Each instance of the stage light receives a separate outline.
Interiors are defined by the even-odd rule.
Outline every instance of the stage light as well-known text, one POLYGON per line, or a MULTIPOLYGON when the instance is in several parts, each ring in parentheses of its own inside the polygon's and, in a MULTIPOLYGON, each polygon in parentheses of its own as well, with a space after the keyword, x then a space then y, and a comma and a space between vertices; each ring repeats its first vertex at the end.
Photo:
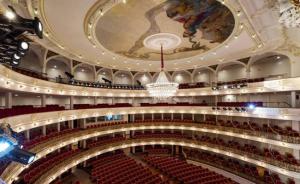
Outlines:
POLYGON ((25 41, 19 41, 18 46, 19 49, 17 50, 27 51, 29 48, 29 43, 25 41))
POLYGON ((225 89, 228 89, 228 86, 226 85, 222 87, 225 89))
POLYGON ((4 152, 4 151, 8 150, 8 149, 11 145, 7 142, 2 141, 1 143, 0 141, 0 152, 4 152))
POLYGON ((36 155, 33 153, 29 152, 25 150, 20 149, 19 147, 15 146, 14 149, 6 156, 16 162, 18 162, 24 165, 27 165, 33 162, 35 158, 36 155))
POLYGON ((18 144, 16 142, 16 140, 9 138, 9 137, 2 134, 0 134, 0 158, 8 154, 14 149, 14 145, 18 144))
POLYGON ((256 108, 256 105, 252 103, 248 104, 247 108, 248 106, 248 109, 253 110, 256 108))
POLYGON ((9 10, 5 12, 5 17, 10 20, 11 20, 15 19, 16 15, 13 11, 9 10))

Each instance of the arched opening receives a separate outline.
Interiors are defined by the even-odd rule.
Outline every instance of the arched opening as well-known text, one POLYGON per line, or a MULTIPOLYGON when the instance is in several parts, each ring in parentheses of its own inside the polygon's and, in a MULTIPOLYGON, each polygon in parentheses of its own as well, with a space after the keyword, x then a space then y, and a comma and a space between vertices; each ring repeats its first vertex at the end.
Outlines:
POLYGON ((134 77, 134 84, 137 85, 138 85, 138 81, 142 84, 140 85, 144 85, 152 82, 152 78, 150 74, 148 73, 137 73, 134 77))
POLYGON ((193 82, 196 83, 205 83, 209 84, 214 81, 214 74, 211 70, 204 68, 200 68, 195 70, 194 69, 193 76, 193 82))
POLYGON ((80 65, 76 67, 75 66, 74 73, 74 78, 77 80, 83 81, 92 82, 96 79, 94 79, 95 74, 94 76, 94 71, 92 67, 88 65, 82 64, 84 65, 80 65))
POLYGON ((291 73, 290 61, 288 57, 287 56, 274 54, 274 55, 264 57, 259 59, 252 62, 249 68, 250 68, 250 78, 272 78, 276 77, 281 78, 285 78, 290 77, 291 73))
POLYGON ((114 76, 114 84, 130 85, 134 84, 133 83, 133 78, 131 73, 127 71, 119 71, 115 73, 114 76))
POLYGON ((192 83, 192 79, 191 74, 187 71, 178 71, 174 72, 172 77, 173 81, 180 84, 187 83, 192 83))
POLYGON ((46 71, 48 78, 50 78, 54 79, 60 76, 63 78, 68 78, 65 73, 66 72, 71 72, 70 64, 70 60, 67 59, 63 57, 58 57, 51 59, 47 62, 46 67, 46 71))
POLYGON ((217 76, 218 82, 226 82, 245 79, 247 78, 246 68, 244 65, 237 63, 231 63, 231 64, 220 66, 219 70, 218 68, 217 76))
POLYGON ((101 69, 97 72, 96 80, 101 83, 105 83, 105 82, 104 78, 105 79, 112 81, 113 80, 113 76, 112 71, 111 69, 103 68, 101 69))

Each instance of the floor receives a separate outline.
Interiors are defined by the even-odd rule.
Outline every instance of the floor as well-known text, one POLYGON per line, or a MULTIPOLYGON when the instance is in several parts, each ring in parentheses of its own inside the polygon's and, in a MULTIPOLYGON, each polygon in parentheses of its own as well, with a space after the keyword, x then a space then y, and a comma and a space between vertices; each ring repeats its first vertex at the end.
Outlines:
POLYGON ((63 184, 75 184, 78 180, 80 183, 81 184, 93 184, 93 183, 89 178, 89 174, 84 171, 85 170, 79 169, 75 169, 75 170, 72 175, 71 175, 67 177, 62 180, 63 182, 63 184))

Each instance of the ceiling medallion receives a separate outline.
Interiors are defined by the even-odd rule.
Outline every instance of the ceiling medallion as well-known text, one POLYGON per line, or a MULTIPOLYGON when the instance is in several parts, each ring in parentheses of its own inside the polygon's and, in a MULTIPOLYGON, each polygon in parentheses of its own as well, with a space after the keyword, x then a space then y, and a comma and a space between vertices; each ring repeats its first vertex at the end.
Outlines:
POLYGON ((155 46, 158 44, 160 44, 161 54, 161 70, 156 81, 153 83, 146 84, 146 88, 150 96, 154 98, 159 101, 164 101, 171 97, 173 97, 176 93, 178 89, 179 85, 178 83, 170 82, 168 79, 164 70, 164 66, 163 49, 164 44, 167 44, 167 49, 169 46, 169 49, 173 48, 172 45, 168 45, 168 44, 164 39, 160 41, 162 42, 157 41, 153 42, 155 44, 150 46, 152 47, 150 48, 157 48, 153 46, 155 46))
POLYGON ((180 37, 174 34, 168 33, 159 33, 147 37, 143 42, 144 46, 151 49, 155 50, 159 50, 161 49, 161 45, 163 45, 163 48, 166 50, 174 49, 180 45, 181 43, 182 42, 180 37))
POLYGON ((279 0, 280 6, 280 15, 279 22, 283 25, 288 28, 299 28, 300 26, 300 1, 298 0, 279 0))

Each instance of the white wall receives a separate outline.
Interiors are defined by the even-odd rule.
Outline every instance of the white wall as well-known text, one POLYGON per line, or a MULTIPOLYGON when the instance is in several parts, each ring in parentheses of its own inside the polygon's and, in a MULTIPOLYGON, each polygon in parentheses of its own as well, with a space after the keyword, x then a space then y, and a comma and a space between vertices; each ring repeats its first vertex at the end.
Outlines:
POLYGON ((74 72, 74 77, 76 80, 87 81, 93 82, 94 80, 94 72, 91 68, 85 67, 77 67, 74 72))
POLYGON ((285 57, 281 57, 281 59, 275 60, 269 60, 265 61, 263 60, 264 59, 257 61, 250 66, 250 78, 259 78, 268 77, 272 76, 281 75, 284 77, 288 77, 291 75, 291 71, 289 61, 289 59, 285 57))
POLYGON ((195 71, 193 78, 193 82, 198 83, 196 82, 201 82, 210 83, 214 81, 214 75, 211 71, 207 70, 199 70, 195 71))
POLYGON ((27 54, 21 59, 20 67, 24 68, 38 72, 42 72, 43 64, 43 62, 35 52, 31 50, 29 50, 27 54))
POLYGON ((174 73, 172 78, 174 82, 176 82, 180 84, 183 83, 190 83, 192 82, 191 75, 187 72, 183 71, 179 71, 179 72, 174 73))
POLYGON ((135 81, 139 80, 142 84, 143 85, 147 84, 152 82, 152 78, 150 74, 148 73, 138 73, 140 74, 136 74, 134 78, 134 84, 137 84, 137 82, 135 81))
POLYGON ((132 77, 130 73, 129 72, 125 72, 121 71, 119 72, 117 72, 114 76, 114 84, 119 84, 132 85, 133 83, 132 77))
POLYGON ((54 79, 60 75, 63 78, 68 78, 65 74, 65 72, 69 72, 69 74, 71 70, 67 64, 62 61, 61 61, 54 59, 49 61, 48 62, 46 68, 47 76, 50 78, 54 78, 54 79))
POLYGON ((218 81, 221 82, 227 82, 236 80, 241 79, 247 78, 246 72, 246 68, 244 66, 237 64, 233 64, 235 65, 230 65, 225 67, 219 71, 218 72, 218 81))
POLYGON ((105 83, 105 81, 101 78, 105 78, 111 81, 113 80, 112 75, 112 71, 108 69, 101 69, 98 73, 96 79, 97 81, 101 83, 105 83))

